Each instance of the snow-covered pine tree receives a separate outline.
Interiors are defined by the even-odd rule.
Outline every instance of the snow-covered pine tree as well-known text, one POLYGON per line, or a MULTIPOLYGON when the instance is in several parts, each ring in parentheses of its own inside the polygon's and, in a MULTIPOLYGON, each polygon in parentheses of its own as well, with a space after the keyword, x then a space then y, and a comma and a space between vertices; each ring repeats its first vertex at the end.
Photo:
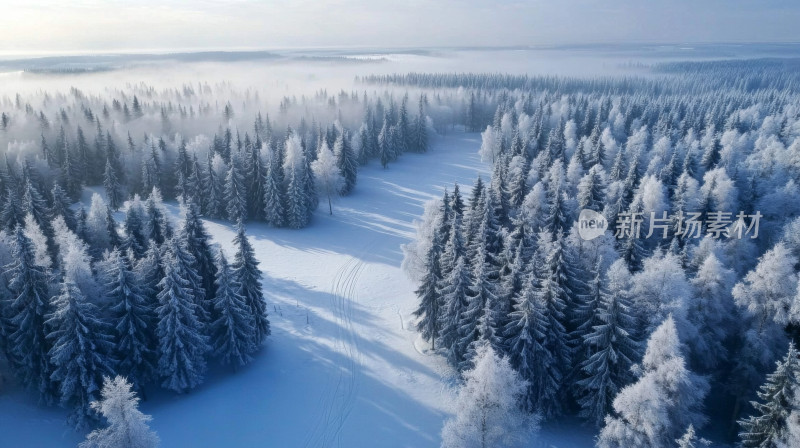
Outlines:
POLYGON ((225 206, 227 211, 226 216, 232 222, 236 222, 248 218, 248 193, 246 189, 242 156, 239 151, 232 151, 230 161, 230 166, 225 179, 224 190, 225 206))
POLYGON ((144 231, 147 239, 160 246, 168 239, 173 236, 173 228, 164 206, 160 191, 154 187, 145 203, 144 231))
POLYGON ((30 176, 26 176, 23 191, 21 206, 23 213, 31 215, 46 234, 49 232, 48 209, 49 208, 47 203, 40 193, 38 189, 31 180, 30 176))
POLYGON ((25 213, 24 213, 20 202, 20 198, 18 190, 15 186, 6 184, 5 189, 5 193, 2 197, 3 201, 2 207, 0 210, 0 227, 11 232, 19 225, 23 225, 25 213))
POLYGON ((638 381, 625 387, 613 401, 614 413, 606 418, 604 427, 597 438, 598 448, 629 447, 658 448, 671 445, 690 424, 698 427, 705 423, 706 419, 702 412, 702 405, 709 386, 706 378, 694 374, 687 369, 682 353, 682 347, 674 321, 670 315, 651 335, 648 341, 638 381))
POLYGON ((412 134, 414 140, 413 143, 413 150, 420 153, 427 152, 429 145, 427 122, 427 116, 425 113, 424 108, 427 100, 424 94, 420 96, 418 113, 414 120, 412 134))
POLYGON ((694 343, 693 349, 694 361, 707 370, 715 367, 726 360, 727 354, 725 343, 728 338, 734 316, 734 308, 730 292, 732 288, 734 276, 733 272, 722 265, 718 258, 712 253, 706 257, 695 276, 690 282, 694 293, 693 299, 688 302, 687 317, 697 329, 698 337, 694 343))
POLYGON ((639 346, 632 336, 636 323, 635 319, 631 314, 627 291, 630 276, 623 261, 618 259, 607 271, 605 286, 600 293, 601 297, 596 312, 598 324, 591 327, 582 337, 583 352, 589 355, 581 363, 580 379, 577 383, 581 416, 598 426, 602 424, 604 418, 611 410, 612 402, 624 385, 628 384, 632 378, 631 367, 640 355, 639 346))
POLYGON ((211 218, 220 218, 226 215, 225 210, 224 185, 224 179, 221 179, 214 165, 213 156, 210 151, 207 161, 205 181, 198 193, 205 198, 205 205, 204 214, 211 218))
POLYGON ((744 448, 778 447, 781 440, 785 440, 788 435, 788 419, 791 412, 796 411, 797 401, 800 396, 800 359, 795 345, 791 342, 788 351, 785 357, 777 362, 775 371, 767 376, 767 382, 762 385, 758 394, 759 402, 751 402, 755 409, 755 414, 738 422, 742 429, 739 435, 744 448))
POLYGON ((464 372, 464 383, 459 390, 455 403, 456 415, 445 423, 442 432, 442 448, 504 448, 521 447, 528 439, 531 433, 537 429, 538 418, 519 409, 527 382, 511 367, 507 358, 497 355, 490 346, 480 346, 476 352, 475 364, 472 369, 464 372))
POLYGON ((589 209, 597 212, 601 212, 605 204, 605 173, 601 165, 594 165, 581 179, 578 188, 578 196, 577 194, 578 205, 580 209, 589 209))
POLYGON ((248 207, 250 214, 250 218, 257 220, 261 220, 265 219, 264 210, 267 177, 267 168, 261 156, 262 141, 259 136, 249 149, 248 147, 249 135, 245 134, 245 148, 247 152, 245 155, 247 162, 245 176, 248 195, 248 207))
MULTIPOLYGON (((430 247, 425 255, 424 268, 425 272, 420 285, 415 292, 420 302, 413 314, 419 318, 416 327, 424 339, 431 342, 431 349, 435 351, 438 334, 441 299, 438 288, 442 280, 440 260, 444 248, 441 239, 441 229, 434 229, 430 247)), ((443 226, 445 217, 441 217, 439 221, 439 227, 443 226)))
POLYGON ((266 302, 263 294, 259 264, 254 251, 246 235, 244 225, 240 222, 237 227, 237 233, 233 241, 236 248, 236 252, 232 266, 234 281, 241 287, 239 292, 243 297, 253 319, 255 330, 253 344, 256 349, 260 348, 264 340, 271 332, 268 318, 266 302))
MULTIPOLYGON (((460 329, 462 316, 469 303, 469 288, 472 282, 468 264, 464 254, 458 254, 455 263, 447 276, 443 278, 439 291, 442 303, 439 325, 439 333, 440 347, 446 351, 448 360, 454 366, 458 366, 464 359, 463 349, 461 345, 461 334, 460 329)), ((456 253, 456 251, 445 249, 445 253, 452 252, 456 253)), ((453 245, 448 242, 448 248, 453 245)))
MULTIPOLYGON (((569 302, 565 285, 566 280, 562 245, 560 236, 556 241, 551 241, 552 235, 548 232, 541 232, 537 241, 538 248, 535 256, 539 267, 536 281, 538 286, 535 293, 538 299, 542 301, 545 308, 545 316, 548 321, 545 343, 553 358, 553 371, 558 372, 554 377, 558 382, 557 389, 552 393, 559 394, 563 393, 564 382, 571 369, 571 359, 572 355, 568 337, 566 309, 569 302)), ((550 416, 561 413, 560 400, 549 400, 545 402, 548 407, 542 410, 543 414, 550 416)))
POLYGON ((181 225, 178 237, 183 241, 183 246, 191 257, 190 265, 193 271, 197 273, 200 279, 199 285, 202 289, 203 293, 198 302, 201 306, 204 312, 201 320, 205 323, 210 323, 213 319, 214 314, 213 307, 213 300, 216 294, 216 286, 214 280, 217 274, 214 254, 208 233, 200 217, 194 204, 190 203, 184 208, 184 219, 181 225))
POLYGON ((288 173, 287 202, 288 204, 286 216, 287 225, 291 228, 298 229, 305 227, 309 221, 309 215, 307 209, 307 200, 306 193, 303 189, 302 179, 296 170, 293 170, 288 173))
POLYGON ((339 192, 343 195, 347 195, 352 191, 356 184, 357 178, 357 160, 351 144, 349 132, 345 130, 337 139, 334 148, 334 153, 336 157, 336 164, 340 171, 341 175, 344 180, 339 192))
POLYGON ((95 417, 90 408, 90 403, 98 398, 103 376, 114 371, 115 361, 112 356, 113 337, 110 325, 103 320, 96 305, 87 298, 73 282, 65 281, 61 287, 61 292, 53 301, 53 311, 46 322, 47 328, 51 329, 47 336, 51 343, 49 354, 54 368, 50 378, 58 383, 60 401, 63 406, 72 408, 68 421, 77 428, 85 427, 95 417))
POLYGON ((283 167, 277 160, 277 155, 273 152, 268 163, 264 183, 264 199, 263 203, 264 211, 264 218, 266 222, 274 227, 282 227, 286 224, 285 198, 283 180, 283 167))
POLYGON ((698 438, 695 431, 694 427, 691 423, 682 437, 675 440, 678 448, 699 448, 703 446, 709 446, 711 443, 707 440, 702 438, 698 438))
POLYGON ((122 247, 125 250, 132 250, 137 259, 142 257, 149 245, 149 241, 146 236, 144 209, 141 204, 137 196, 129 203, 124 224, 125 237, 123 238, 122 247))
POLYGON ((37 392, 41 402, 50 404, 56 396, 55 384, 51 377, 53 369, 49 354, 50 344, 46 337, 45 322, 51 311, 49 288, 50 284, 50 273, 43 267, 36 264, 33 244, 25 234, 22 228, 18 226, 15 232, 12 253, 15 261, 6 269, 9 280, 8 289, 12 296, 7 308, 8 328, 11 332, 8 336, 10 351, 10 362, 24 386, 37 392))
POLYGON ((92 402, 91 406, 93 410, 104 417, 108 424, 105 428, 95 430, 88 434, 86 440, 80 444, 78 448, 156 448, 159 444, 159 438, 148 426, 151 417, 142 413, 138 410, 139 399, 131 388, 131 384, 121 375, 114 378, 106 377, 101 392, 101 400, 92 402))
MULTIPOLYGON (((111 304, 109 309, 112 314, 115 333, 115 355, 119 362, 115 371, 129 378, 135 390, 142 390, 143 385, 156 378, 156 323, 155 304, 146 289, 147 281, 142 282, 134 272, 127 257, 118 252, 110 257, 114 261, 105 273, 108 282, 105 286, 108 300, 111 304)), ((148 254, 157 250, 155 246, 148 250, 148 254)))
POLYGON ((106 163, 103 179, 103 184, 109 204, 115 211, 121 206, 124 199, 122 189, 117 172, 109 158, 106 163))
POLYGON ((48 215, 50 221, 51 220, 58 216, 62 217, 69 228, 74 231, 77 224, 74 213, 71 208, 72 202, 64 190, 59 183, 56 182, 51 192, 52 200, 48 215))
POLYGON ((505 317, 503 311, 507 314, 509 310, 499 310, 499 303, 496 293, 496 280, 490 280, 497 277, 496 269, 485 255, 486 249, 481 244, 474 255, 471 280, 468 290, 468 302, 459 319, 459 346, 458 351, 464 355, 458 366, 460 370, 465 370, 471 367, 478 346, 488 343, 497 353, 502 353, 502 321, 505 317))
POLYGON ((204 312, 197 302, 196 288, 188 278, 196 277, 196 273, 190 272, 186 265, 176 258, 175 251, 180 249, 181 243, 174 239, 169 254, 165 256, 164 265, 165 275, 159 285, 156 332, 158 339, 158 365, 159 375, 163 378, 162 387, 181 393, 191 390, 201 383, 206 369, 206 355, 209 351, 208 338, 204 333, 206 328, 198 317, 204 312))
POLYGON ((258 347, 253 344, 256 339, 254 317, 245 299, 241 294, 241 285, 237 283, 232 270, 223 252, 219 251, 217 257, 217 276, 215 281, 217 289, 217 293, 213 303, 217 318, 212 324, 210 335, 210 344, 215 355, 221 358, 222 364, 231 364, 234 369, 245 365, 252 360, 251 354, 258 347))

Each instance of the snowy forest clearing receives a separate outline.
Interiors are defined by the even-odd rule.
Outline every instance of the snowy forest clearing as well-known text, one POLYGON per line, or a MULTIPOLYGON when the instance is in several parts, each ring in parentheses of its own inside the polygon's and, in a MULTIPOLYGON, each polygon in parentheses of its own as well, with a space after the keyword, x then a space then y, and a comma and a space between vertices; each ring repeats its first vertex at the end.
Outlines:
MULTIPOLYGON (((263 352, 248 366, 231 375, 228 368, 213 364, 204 385, 186 395, 177 395, 150 387, 140 410, 153 416, 152 426, 166 446, 256 446, 268 441, 274 446, 296 447, 347 446, 425 447, 439 445, 442 422, 451 412, 455 374, 442 358, 424 353, 428 346, 411 327, 411 313, 416 305, 415 286, 399 268, 403 257, 400 246, 414 238, 413 221, 420 216, 424 202, 441 195, 443 187, 457 182, 468 186, 478 174, 488 177, 488 167, 480 162, 477 152, 480 142, 479 135, 456 132, 436 140, 428 154, 409 154, 385 171, 374 162, 360 171, 358 188, 349 196, 335 202, 333 217, 321 206, 307 230, 274 229, 260 223, 249 224, 247 231, 262 267, 272 330, 263 352)), ((19 390, 0 396, 0 432, 16 436, 13 446, 74 446, 83 436, 64 425, 64 409, 37 407, 28 394, 19 390)), ((592 446, 591 431, 576 430, 572 424, 549 424, 542 429, 536 446, 592 446)), ((211 236, 230 256, 236 228, 225 222, 204 221, 211 236)), ((167 207, 178 220, 178 206, 171 202, 167 207)))

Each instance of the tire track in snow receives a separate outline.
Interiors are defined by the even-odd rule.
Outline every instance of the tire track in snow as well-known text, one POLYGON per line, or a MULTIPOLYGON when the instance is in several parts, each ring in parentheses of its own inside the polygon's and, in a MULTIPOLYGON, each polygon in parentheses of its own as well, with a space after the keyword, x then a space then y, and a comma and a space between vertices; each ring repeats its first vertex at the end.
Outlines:
POLYGON ((304 443, 304 447, 322 447, 341 446, 341 431, 354 406, 361 380, 361 353, 359 349, 358 338, 352 321, 353 315, 353 302, 357 301, 356 290, 359 276, 364 268, 365 264, 360 257, 351 256, 338 270, 331 283, 331 309, 337 324, 337 332, 334 345, 335 350, 346 360, 345 365, 339 366, 337 378, 329 383, 320 402, 321 410, 317 417, 315 425, 304 443))

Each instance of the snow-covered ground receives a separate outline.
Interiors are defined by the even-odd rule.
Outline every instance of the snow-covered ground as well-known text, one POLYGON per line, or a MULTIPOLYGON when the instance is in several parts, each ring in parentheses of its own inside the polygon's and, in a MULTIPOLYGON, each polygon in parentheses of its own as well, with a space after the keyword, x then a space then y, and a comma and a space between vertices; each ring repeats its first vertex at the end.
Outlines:
MULTIPOLYGON (((234 373, 227 368, 213 367, 204 384, 183 397, 153 388, 140 410, 153 416, 152 426, 166 447, 274 446, 279 447, 438 447, 441 427, 451 410, 455 377, 441 357, 425 353, 427 346, 413 329, 411 313, 416 304, 415 286, 401 270, 402 246, 414 236, 413 221, 421 215, 423 203, 459 181, 467 192, 478 173, 488 178, 488 167, 478 160, 479 135, 456 132, 436 140, 429 154, 407 154, 384 171, 374 162, 359 172, 358 184, 353 194, 334 203, 334 216, 327 215, 327 207, 319 208, 310 227, 297 231, 252 224, 247 229, 261 264, 273 333, 252 364, 234 373)), ((0 392, 0 445, 14 447, 75 446, 83 437, 66 426, 62 409, 38 407, 29 393, 13 390, 0 392)), ((592 431, 571 419, 547 425, 531 447, 592 447, 592 431)), ((206 221, 213 238, 230 254, 234 230, 226 223, 206 221)))

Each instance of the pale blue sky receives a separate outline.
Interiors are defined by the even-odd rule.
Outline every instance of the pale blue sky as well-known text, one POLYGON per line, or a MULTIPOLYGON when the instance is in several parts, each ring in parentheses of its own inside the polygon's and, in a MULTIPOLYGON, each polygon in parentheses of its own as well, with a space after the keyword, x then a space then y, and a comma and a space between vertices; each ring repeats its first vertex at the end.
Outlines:
POLYGON ((267 1, 245 0, 144 0, 136 1, 110 0, 4 0, 0 6, 0 54, 100 52, 202 49, 261 49, 295 47, 387 46, 532 45, 576 43, 659 42, 800 42, 800 2, 787 0, 532 0, 525 1, 453 0, 277 0, 267 1))

